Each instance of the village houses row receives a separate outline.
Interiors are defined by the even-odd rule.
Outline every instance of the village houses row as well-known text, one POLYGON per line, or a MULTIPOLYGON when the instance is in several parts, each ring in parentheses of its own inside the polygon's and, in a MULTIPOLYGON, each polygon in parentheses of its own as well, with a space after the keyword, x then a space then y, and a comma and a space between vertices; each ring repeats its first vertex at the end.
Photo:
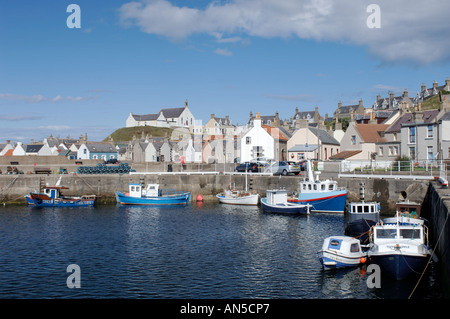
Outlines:
POLYGON ((440 86, 435 81, 429 89, 423 84, 415 97, 409 97, 406 89, 401 96, 396 96, 390 91, 386 97, 377 96, 374 103, 368 107, 364 107, 362 99, 356 105, 343 105, 339 100, 336 111, 330 116, 321 116, 316 106, 314 110, 300 111, 297 107, 290 119, 280 120, 278 112, 271 115, 262 115, 258 112, 250 112, 248 120, 244 125, 234 125, 228 116, 218 117, 213 113, 205 125, 196 119, 190 110, 186 100, 184 107, 161 109, 158 113, 142 115, 130 113, 126 121, 126 127, 147 126, 172 128, 171 136, 157 137, 143 135, 134 137, 132 141, 110 141, 106 143, 88 141, 86 134, 78 139, 47 137, 43 142, 26 144, 6 142, 0 145, 0 156, 24 156, 28 155, 51 156, 64 156, 70 159, 115 159, 132 162, 183 162, 206 163, 243 162, 261 158, 279 160, 299 161, 303 159, 336 160, 375 160, 392 161, 402 156, 418 161, 423 160, 450 160, 450 81, 447 77, 444 84, 440 86), (434 97, 439 107, 430 109, 424 107, 434 97))

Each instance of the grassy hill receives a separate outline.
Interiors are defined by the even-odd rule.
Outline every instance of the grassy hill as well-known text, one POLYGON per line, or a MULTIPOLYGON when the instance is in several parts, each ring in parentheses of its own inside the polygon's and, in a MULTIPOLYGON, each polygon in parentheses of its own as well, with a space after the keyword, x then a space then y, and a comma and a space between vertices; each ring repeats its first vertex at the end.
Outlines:
POLYGON ((167 128, 156 127, 144 126, 134 127, 122 128, 118 129, 105 139, 104 141, 108 141, 110 136, 116 142, 122 142, 129 141, 133 140, 133 136, 139 139, 143 136, 145 137, 146 135, 154 137, 160 137, 171 136, 173 129, 167 128))

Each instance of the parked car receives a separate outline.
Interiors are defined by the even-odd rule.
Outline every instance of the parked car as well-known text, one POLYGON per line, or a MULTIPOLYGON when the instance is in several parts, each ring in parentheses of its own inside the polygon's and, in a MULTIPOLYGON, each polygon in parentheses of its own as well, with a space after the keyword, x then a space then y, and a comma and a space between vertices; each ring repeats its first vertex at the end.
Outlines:
POLYGON ((109 158, 106 162, 105 160, 105 164, 116 164, 120 162, 116 159, 114 158, 110 159, 109 158))
POLYGON ((289 173, 294 173, 292 174, 296 175, 300 174, 301 171, 300 166, 298 163, 291 161, 286 162, 288 163, 289 167, 289 173))
POLYGON ((247 172, 245 171, 252 172, 260 172, 263 166, 261 163, 253 162, 245 162, 236 167, 235 171, 238 172, 247 172))
POLYGON ((307 160, 303 160, 299 162, 298 163, 298 164, 300 168, 301 171, 306 171, 307 169, 307 160))
POLYGON ((289 167, 288 163, 283 161, 278 161, 280 162, 275 162, 271 164, 266 165, 264 171, 267 173, 271 173, 275 175, 288 175, 290 171, 289 172, 289 167))

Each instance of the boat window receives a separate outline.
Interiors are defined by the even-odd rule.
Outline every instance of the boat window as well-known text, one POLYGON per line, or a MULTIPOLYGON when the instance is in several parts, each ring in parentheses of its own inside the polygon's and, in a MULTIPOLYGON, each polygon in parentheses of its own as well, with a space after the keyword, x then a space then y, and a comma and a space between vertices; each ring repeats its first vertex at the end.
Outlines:
POLYGON ((362 211, 363 207, 362 206, 358 206, 358 213, 362 213, 362 211))
POLYGON ((135 190, 135 186, 131 186, 131 191, 134 192, 135 190))
POLYGON ((397 233, 396 229, 377 229, 376 233, 376 237, 379 239, 388 239, 396 238, 396 233, 397 233))
POLYGON ((355 213, 356 213, 356 206, 352 206, 352 212, 355 213))
POLYGON ((401 229, 400 232, 400 237, 404 239, 419 239, 421 238, 421 234, 420 229, 401 229))
POLYGON ((360 251, 358 243, 353 243, 355 244, 351 244, 350 251, 353 252, 358 252, 360 251))
POLYGON ((326 187, 323 183, 321 186, 321 190, 326 190, 326 187))
POLYGON ((138 185, 136 188, 137 193, 138 192, 140 191, 140 187, 138 185))
POLYGON ((342 240, 335 239, 331 239, 329 243, 328 248, 333 249, 339 250, 340 249, 341 241, 342 240))
POLYGON ((308 189, 311 190, 312 189, 312 185, 310 184, 308 184, 308 189))
POLYGON ((369 213, 369 206, 364 206, 364 211, 365 213, 369 213))
POLYGON ((315 183, 314 188, 314 190, 317 190, 317 185, 315 183))
POLYGON ((303 190, 306 190, 306 184, 301 185, 303 186, 303 190))
POLYGON ((333 190, 335 188, 332 186, 335 186, 331 184, 330 186, 329 184, 329 190, 333 190))
POLYGON ((370 208, 370 210, 373 214, 374 210, 374 205, 371 205, 370 208))

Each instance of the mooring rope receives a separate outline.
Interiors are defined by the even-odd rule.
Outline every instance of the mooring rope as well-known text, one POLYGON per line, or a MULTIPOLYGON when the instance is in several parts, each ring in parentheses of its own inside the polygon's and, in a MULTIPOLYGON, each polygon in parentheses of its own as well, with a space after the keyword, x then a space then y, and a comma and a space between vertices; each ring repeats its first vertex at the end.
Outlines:
POLYGON ((449 215, 448 211, 447 214, 447 215, 442 227, 442 229, 436 242, 436 244, 425 267, 419 279, 411 293, 408 298, 409 299, 411 298, 417 288, 425 273, 429 265, 434 254, 441 237, 444 231, 444 228, 447 222, 449 215))

